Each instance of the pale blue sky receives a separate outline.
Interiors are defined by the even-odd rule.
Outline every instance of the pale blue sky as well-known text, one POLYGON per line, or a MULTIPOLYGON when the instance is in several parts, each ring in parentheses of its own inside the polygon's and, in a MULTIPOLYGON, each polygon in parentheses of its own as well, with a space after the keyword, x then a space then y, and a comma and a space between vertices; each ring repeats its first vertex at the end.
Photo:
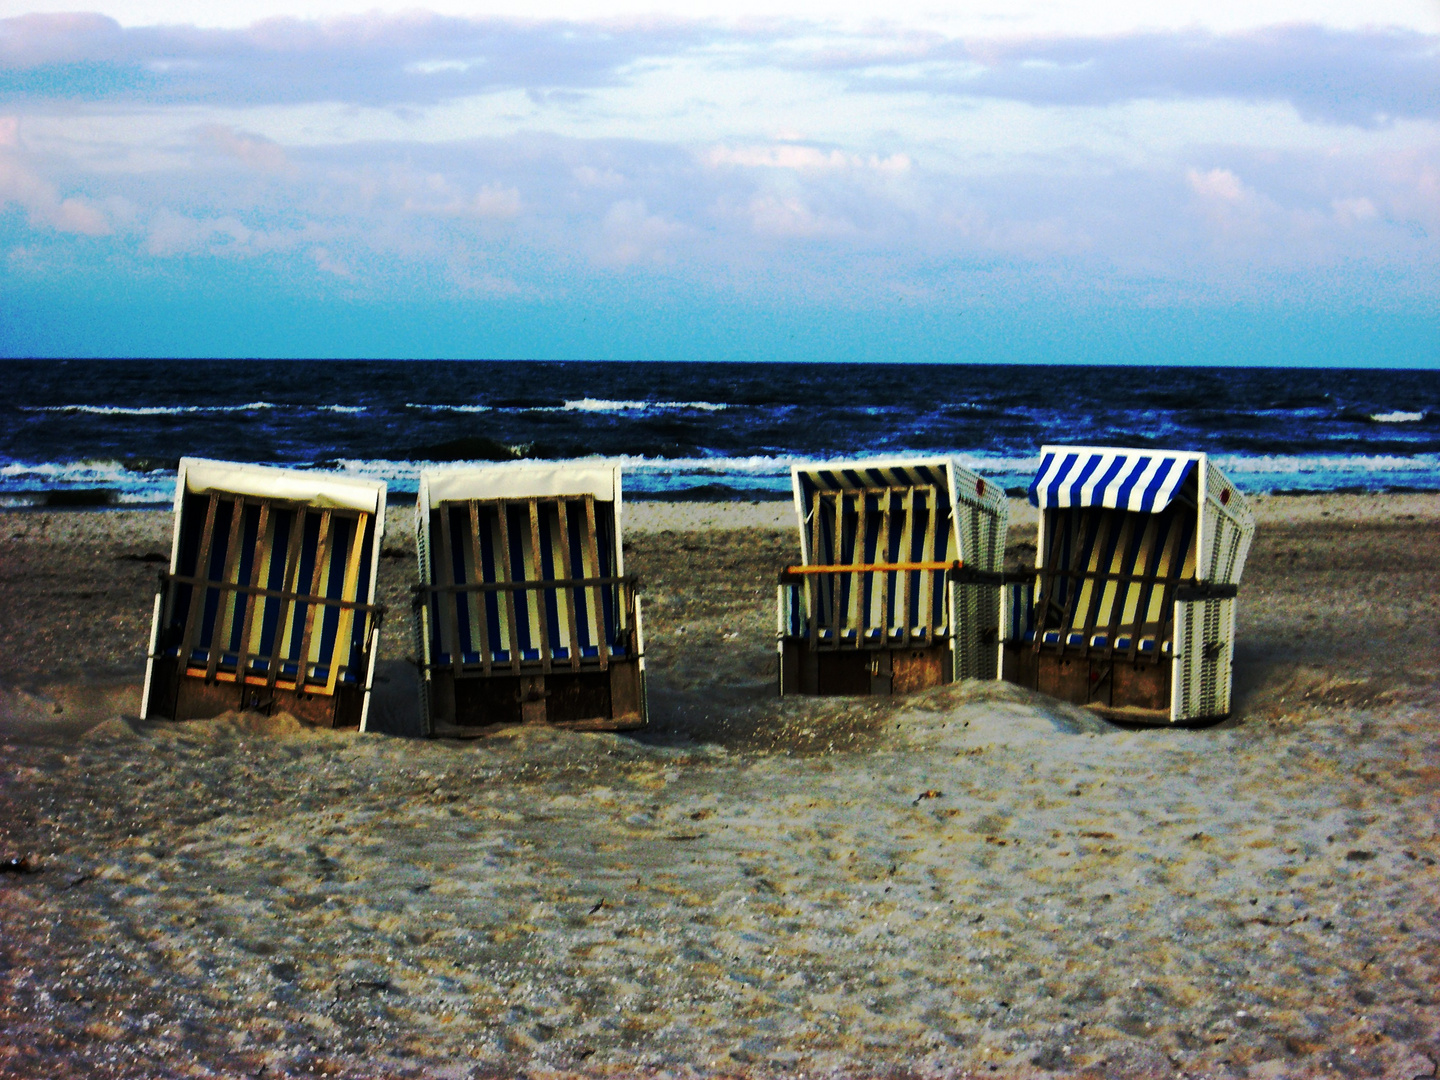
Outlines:
POLYGON ((57 2, 0 22, 0 355, 358 355, 661 359, 841 359, 1440 365, 1440 3, 1263 3, 1240 5, 967 5, 938 14, 914 2, 688 7, 684 16, 625 0, 551 0, 359 13, 341 0, 206 8, 148 0, 76 15, 57 2))

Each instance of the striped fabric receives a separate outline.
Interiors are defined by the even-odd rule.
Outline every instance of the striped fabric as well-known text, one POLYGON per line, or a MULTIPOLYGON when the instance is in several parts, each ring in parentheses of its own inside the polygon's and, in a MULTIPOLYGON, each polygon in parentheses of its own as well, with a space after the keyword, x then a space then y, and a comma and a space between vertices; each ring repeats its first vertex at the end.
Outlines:
POLYGON ((797 475, 803 512, 808 519, 812 506, 816 491, 829 491, 898 488, 928 486, 947 493, 947 506, 949 483, 946 469, 940 463, 916 463, 912 464, 892 464, 854 468, 823 468, 798 470, 797 475))
POLYGON ((525 499, 444 501, 431 510, 431 577, 440 587, 486 583, 512 586, 507 588, 432 592, 429 605, 435 664, 454 666, 457 638, 461 663, 466 667, 500 665, 588 666, 624 656, 627 639, 620 615, 623 604, 616 578, 613 505, 588 495, 525 499), (562 585, 552 583, 584 580, 586 584, 562 585))
POLYGON ((1048 446, 1043 448, 1041 465, 1029 489, 1030 503, 1042 509, 1077 507, 1103 507, 1144 512, 1157 512, 1168 506, 1194 471, 1200 455, 1180 452, 1048 446))

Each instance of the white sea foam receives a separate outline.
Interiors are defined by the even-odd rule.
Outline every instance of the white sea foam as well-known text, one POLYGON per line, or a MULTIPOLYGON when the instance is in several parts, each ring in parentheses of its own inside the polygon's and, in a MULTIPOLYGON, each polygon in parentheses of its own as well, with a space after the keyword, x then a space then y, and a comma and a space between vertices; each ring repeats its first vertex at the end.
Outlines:
POLYGON ((726 404, 698 401, 664 401, 587 399, 568 400, 556 410, 548 408, 540 411, 619 412, 658 410, 690 410, 712 412, 723 411, 730 407, 726 404))
POLYGON ((1419 412, 1391 411, 1393 412, 1371 414, 1370 420, 1381 423, 1406 423, 1422 421, 1425 417, 1425 413, 1419 412))
POLYGON ((406 402, 406 407, 417 410, 439 412, 480 413, 492 411, 492 406, 474 404, 470 405, 437 404, 406 402))
POLYGON ((70 404, 51 406, 20 406, 20 412, 48 412, 140 416, 243 412, 273 409, 275 405, 264 400, 236 405, 206 406, 108 406, 77 404, 70 404))
POLYGON ((326 405, 317 407, 319 411, 327 411, 344 414, 355 414, 367 412, 367 408, 363 406, 326 405))
MULTIPOLYGON (((1221 455, 1211 457, 1242 489, 1252 493, 1292 489, 1329 490, 1348 487, 1440 489, 1440 454, 1398 455, 1221 455)), ((721 485, 743 491, 777 493, 789 491, 791 466, 816 460, 799 456, 698 457, 675 459, 625 455, 576 459, 576 464, 620 466, 625 469, 625 487, 632 493, 678 491, 708 485, 721 485)), ((138 473, 111 459, 37 463, 11 462, 0 464, 0 496, 63 489, 107 489, 116 491, 120 503, 165 503, 173 497, 175 475, 169 469, 138 473)), ((341 459, 327 466, 353 476, 385 481, 395 493, 415 492, 421 469, 433 466, 419 461, 379 459, 341 459)), ((962 453, 949 455, 1004 487, 1028 487, 1040 458, 962 453)), ((913 453, 897 450, 855 457, 943 456, 933 452, 913 453)))

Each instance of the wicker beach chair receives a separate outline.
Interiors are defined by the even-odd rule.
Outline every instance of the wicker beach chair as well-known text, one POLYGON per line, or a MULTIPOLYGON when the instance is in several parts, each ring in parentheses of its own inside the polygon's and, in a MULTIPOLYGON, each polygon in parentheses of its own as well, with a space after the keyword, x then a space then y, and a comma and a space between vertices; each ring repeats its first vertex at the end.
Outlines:
POLYGON ((622 490, 620 469, 560 463, 447 469, 421 473, 416 520, 420 580, 415 626, 422 667, 422 707, 430 735, 465 736, 493 724, 543 721, 582 730, 622 730, 643 727, 647 717, 641 613, 633 579, 625 575, 621 531, 622 490))
POLYGON ((792 482, 800 530, 802 562, 782 572, 776 602, 780 694, 902 694, 962 678, 996 678, 1000 589, 1008 516, 1005 492, 952 460, 941 458, 827 463, 793 467, 792 482))
POLYGON ((178 720, 206 718, 237 707, 290 713, 305 721, 326 727, 365 727, 382 609, 373 603, 386 498, 385 484, 320 473, 187 458, 179 463, 171 560, 156 596, 141 715, 178 720))
POLYGON ((1230 714, 1236 593, 1254 530, 1254 517, 1242 493, 1204 454, 1150 450, 1046 446, 1028 496, 1041 511, 1035 577, 1006 584, 1001 677, 1122 720, 1145 723, 1216 720, 1230 714))

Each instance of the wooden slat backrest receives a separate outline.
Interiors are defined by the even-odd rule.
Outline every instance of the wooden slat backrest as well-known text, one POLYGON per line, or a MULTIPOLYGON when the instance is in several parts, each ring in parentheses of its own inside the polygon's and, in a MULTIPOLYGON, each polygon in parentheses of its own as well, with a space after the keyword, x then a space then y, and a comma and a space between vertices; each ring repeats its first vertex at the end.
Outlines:
POLYGON ((909 645, 919 638, 929 642, 948 628, 944 572, 954 558, 945 501, 936 486, 923 485, 816 490, 811 493, 806 532, 806 565, 825 570, 804 576, 808 635, 812 648, 823 647, 821 633, 830 647, 843 642, 874 642, 877 629, 881 640, 909 645), (943 561, 939 569, 879 569, 874 564, 891 562, 928 564, 943 561))
POLYGON ((364 655, 376 610, 357 598, 372 515, 357 511, 321 510, 309 591, 298 592, 300 565, 305 556, 307 505, 252 495, 211 492, 206 499, 206 512, 190 573, 172 574, 172 588, 192 589, 178 651, 186 674, 211 681, 262 683, 271 693, 279 686, 306 687, 313 669, 325 668, 312 692, 334 694, 342 673, 355 657, 355 611, 365 612, 360 652, 364 655), (334 552, 334 520, 343 519, 350 529, 342 554, 334 552), (231 516, 224 530, 223 552, 215 547, 219 534, 219 507, 227 505, 231 516), (279 521, 285 510, 291 514, 288 543, 281 554, 279 521), (297 604, 304 606, 303 632, 296 635, 297 604), (296 669, 292 677, 283 670, 293 659, 296 669), (257 664, 265 663, 264 677, 253 673, 257 664), (247 526, 254 524, 254 540, 247 540, 247 526), (333 572, 341 569, 337 592, 333 572), (265 639, 267 626, 273 627, 268 645, 265 639), (291 649, 299 635, 299 650, 291 649))
MULTIPOLYGON (((437 651, 445 654, 447 639, 464 643, 467 626, 470 650, 451 650, 444 664, 460 676, 459 667, 479 666, 486 675, 501 664, 518 673, 524 665, 538 665, 542 672, 552 671, 557 664, 575 671, 593 662, 608 669, 612 630, 607 616, 618 581, 601 546, 602 531, 593 495, 460 500, 439 503, 432 511, 432 530, 439 533, 433 588, 437 651), (468 531, 450 518, 451 508, 465 507, 468 531), (493 612, 499 633, 490 629, 493 612), (478 653, 478 661, 461 654, 478 653), (462 554, 467 564, 460 574, 462 554), (495 557, 486 563, 487 550, 495 557)), ((618 607, 614 617, 625 623, 618 607)))
POLYGON ((1168 640, 1174 591, 1181 581, 1194 574, 1194 508, 1176 501, 1157 514, 1097 507, 1071 508, 1047 512, 1046 533, 1047 565, 1040 570, 1035 649, 1041 648, 1044 630, 1060 631, 1059 651, 1089 652, 1099 633, 1104 632, 1106 652, 1114 651, 1116 639, 1128 639, 1126 652, 1135 657, 1141 636, 1168 640), (1078 643, 1069 644, 1070 634, 1080 635, 1078 643))

